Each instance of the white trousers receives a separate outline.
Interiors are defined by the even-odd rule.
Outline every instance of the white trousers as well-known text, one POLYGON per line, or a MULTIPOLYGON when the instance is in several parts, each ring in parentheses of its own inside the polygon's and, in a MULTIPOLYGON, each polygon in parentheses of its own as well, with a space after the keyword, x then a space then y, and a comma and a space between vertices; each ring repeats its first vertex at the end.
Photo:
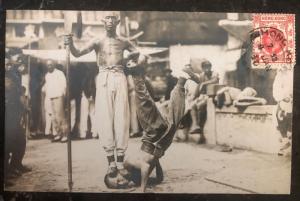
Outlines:
POLYGON ((54 136, 58 135, 63 136, 67 135, 66 131, 67 127, 65 116, 64 103, 64 98, 63 96, 50 99, 46 96, 45 99, 45 118, 46 122, 45 129, 45 134, 51 134, 51 129, 54 136))
POLYGON ((54 118, 54 117, 51 104, 50 99, 46 97, 45 100, 44 106, 45 112, 45 135, 48 135, 53 134, 55 137, 57 134, 56 129, 53 128, 55 128, 54 123, 55 123, 54 118))
POLYGON ((95 128, 95 100, 90 100, 86 97, 84 93, 82 93, 81 103, 80 122, 79 133, 81 138, 85 138, 88 131, 88 120, 90 116, 91 130, 93 137, 95 137, 97 136, 97 132, 95 128))
POLYGON ((113 155, 116 150, 117 155, 124 155, 127 148, 129 135, 130 114, 129 109, 127 80, 125 74, 122 72, 116 72, 106 71, 104 72, 99 72, 97 77, 96 88, 96 98, 95 107, 96 129, 99 135, 100 143, 101 141, 107 155, 113 155))

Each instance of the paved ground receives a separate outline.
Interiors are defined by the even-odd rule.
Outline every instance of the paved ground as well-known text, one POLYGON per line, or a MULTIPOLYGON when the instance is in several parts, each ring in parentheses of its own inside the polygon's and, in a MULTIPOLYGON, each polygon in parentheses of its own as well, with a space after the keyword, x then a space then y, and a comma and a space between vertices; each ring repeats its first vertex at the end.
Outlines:
MULTIPOLYGON (((167 193, 273 193, 289 193, 291 168, 290 157, 279 157, 276 155, 263 154, 241 150, 234 150, 231 152, 220 152, 218 147, 188 143, 184 143, 174 142, 167 152, 164 158, 161 159, 161 163, 164 170, 165 179, 161 184, 155 185, 151 185, 147 190, 148 192, 167 193)), ((51 143, 47 140, 37 140, 28 142, 27 152, 23 163, 32 167, 33 171, 22 176, 14 181, 15 185, 5 190, 18 191, 67 191, 67 144, 51 143)), ((104 152, 98 140, 85 140, 81 141, 73 141, 73 173, 74 187, 73 191, 78 192, 124 192, 123 190, 111 190, 106 188, 103 182, 103 176, 106 171, 106 164, 104 152)), ((140 145, 140 139, 130 139, 129 147, 126 154, 134 154, 138 149, 140 145)), ((129 191, 127 189, 125 192, 135 192, 134 190, 129 191)))

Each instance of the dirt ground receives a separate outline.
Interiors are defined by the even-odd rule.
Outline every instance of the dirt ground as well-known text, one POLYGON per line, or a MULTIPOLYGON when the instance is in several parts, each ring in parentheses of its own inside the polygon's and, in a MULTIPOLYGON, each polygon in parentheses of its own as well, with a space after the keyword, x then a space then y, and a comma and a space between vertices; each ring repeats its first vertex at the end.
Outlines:
MULTIPOLYGON (((231 193, 235 194, 256 193, 285 194, 290 192, 290 178, 291 168, 290 157, 280 157, 276 155, 265 154, 235 149, 231 152, 220 152, 220 147, 179 142, 174 142, 160 161, 164 170, 164 180, 161 184, 149 185, 146 192, 165 193, 231 193)), ((64 192, 68 191, 67 156, 67 145, 59 143, 52 143, 45 139, 40 140, 32 140, 28 141, 26 155, 23 163, 33 168, 32 172, 27 173, 14 180, 15 185, 5 189, 9 191, 39 191, 64 192)), ((103 181, 107 166, 105 155, 99 140, 89 139, 91 140, 72 141, 73 167, 73 182, 74 180, 73 192, 135 192, 135 189, 127 190, 115 190, 107 189, 103 181)), ((140 139, 130 139, 127 155, 133 154, 140 149, 140 139)))

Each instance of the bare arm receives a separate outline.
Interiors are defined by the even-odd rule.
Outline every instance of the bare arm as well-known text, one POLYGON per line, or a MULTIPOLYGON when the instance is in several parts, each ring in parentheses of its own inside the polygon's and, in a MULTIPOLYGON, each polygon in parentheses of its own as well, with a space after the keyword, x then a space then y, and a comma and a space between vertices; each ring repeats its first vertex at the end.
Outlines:
POLYGON ((205 86, 209 85, 210 84, 217 84, 219 83, 219 79, 218 74, 215 74, 210 80, 203 82, 199 84, 198 85, 195 91, 194 95, 194 99, 198 97, 201 93, 201 92, 205 86))
POLYGON ((200 83, 205 86, 206 85, 211 84, 215 84, 219 83, 219 78, 217 75, 215 76, 211 79, 207 81, 200 83))
POLYGON ((144 192, 145 192, 146 187, 149 177, 149 176, 154 168, 155 166, 155 164, 144 163, 142 164, 141 165, 141 191, 144 192))
POLYGON ((72 42, 70 45, 70 52, 74 55, 72 56, 79 57, 88 53, 95 49, 95 42, 91 42, 93 43, 89 43, 88 45, 81 49, 77 49, 72 42))
POLYGON ((128 59, 130 59, 137 60, 137 65, 140 65, 145 64, 147 59, 145 55, 140 54, 140 53, 136 47, 134 46, 132 42, 128 41, 125 43, 127 43, 126 48, 130 53, 129 55, 130 55, 128 59), (135 58, 136 56, 136 59, 135 58))
POLYGON ((65 39, 65 45, 69 45, 70 51, 71 52, 73 56, 78 57, 79 57, 88 53, 97 48, 97 42, 98 41, 94 40, 90 42, 84 47, 80 49, 76 48, 73 42, 72 36, 66 36, 65 39))

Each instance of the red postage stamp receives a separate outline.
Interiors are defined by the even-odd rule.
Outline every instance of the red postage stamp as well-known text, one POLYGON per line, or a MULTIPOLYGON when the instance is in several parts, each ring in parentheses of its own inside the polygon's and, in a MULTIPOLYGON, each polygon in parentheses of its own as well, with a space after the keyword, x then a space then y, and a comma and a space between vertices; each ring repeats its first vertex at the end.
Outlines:
POLYGON ((252 62, 253 66, 265 66, 266 68, 270 68, 276 64, 291 64, 295 63, 295 14, 253 14, 253 22, 252 39, 253 45, 252 62))

